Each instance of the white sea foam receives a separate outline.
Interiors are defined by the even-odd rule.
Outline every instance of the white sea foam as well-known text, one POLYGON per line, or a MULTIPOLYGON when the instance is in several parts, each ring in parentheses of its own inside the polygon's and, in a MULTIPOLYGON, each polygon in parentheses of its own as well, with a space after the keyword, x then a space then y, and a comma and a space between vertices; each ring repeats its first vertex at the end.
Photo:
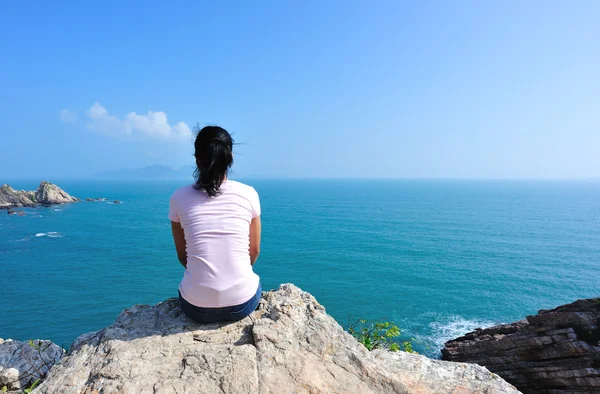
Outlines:
POLYGON ((421 352, 429 357, 438 358, 441 356, 440 351, 444 346, 447 341, 454 339, 478 328, 489 327, 500 323, 482 319, 466 319, 461 316, 453 315, 449 316, 438 313, 424 313, 416 319, 406 323, 402 332, 403 335, 410 339, 417 351, 421 352))
POLYGON ((45 233, 38 233, 37 232, 36 237, 42 237, 46 236, 50 238, 60 238, 64 236, 58 232, 49 232, 45 233))
POLYGON ((483 328, 492 326, 499 323, 481 319, 466 319, 460 316, 451 316, 439 321, 430 322, 429 326, 431 329, 431 336, 430 340, 436 345, 437 349, 441 349, 447 341, 454 339, 478 328, 483 328))
POLYGON ((54 211, 58 212, 62 211, 62 209, 55 208, 54 211))

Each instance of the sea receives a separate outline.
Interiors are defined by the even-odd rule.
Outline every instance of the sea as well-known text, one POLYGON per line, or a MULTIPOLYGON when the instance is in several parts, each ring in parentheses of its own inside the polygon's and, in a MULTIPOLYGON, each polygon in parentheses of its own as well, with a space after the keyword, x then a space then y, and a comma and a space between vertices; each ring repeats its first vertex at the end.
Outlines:
MULTIPOLYGON (((417 352, 438 358, 444 342, 476 328, 519 320, 531 314, 582 298, 600 296, 600 181, 414 180, 241 180, 256 188, 261 198, 263 231, 261 254, 255 268, 265 289, 276 289, 282 283, 290 282, 311 293, 343 327, 361 318, 394 322, 401 330, 401 340, 411 340, 417 352)), ((49 339, 67 348, 78 335, 109 326, 123 309, 135 304, 154 304, 176 295, 183 270, 176 257, 167 216, 169 197, 175 189, 191 182, 181 181, 53 181, 69 193, 81 199, 102 197, 108 200, 26 209, 26 216, 8 215, 0 210, 0 270, 1 276, 0 337, 20 340, 49 339)), ((38 181, 10 182, 14 188, 36 189, 38 181)))

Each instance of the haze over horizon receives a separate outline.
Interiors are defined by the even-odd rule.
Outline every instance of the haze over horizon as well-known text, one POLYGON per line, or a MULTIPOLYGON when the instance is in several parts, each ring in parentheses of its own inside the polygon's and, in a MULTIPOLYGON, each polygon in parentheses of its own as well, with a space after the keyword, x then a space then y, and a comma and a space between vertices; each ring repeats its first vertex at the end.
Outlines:
MULTIPOLYGON (((193 175, 195 167, 188 165, 174 167, 158 164, 141 167, 109 170, 83 176, 63 176, 47 178, 41 178, 36 175, 32 176, 8 177, 0 179, 0 184, 5 183, 17 182, 18 185, 24 183, 33 185, 42 181, 49 181, 53 183, 59 183, 63 181, 86 181, 95 180, 116 181, 121 180, 125 181, 148 180, 187 180, 191 182, 194 180, 193 175)), ((403 177, 377 176, 363 177, 351 176, 271 176, 267 175, 259 176, 248 176, 232 170, 229 175, 230 179, 245 181, 274 180, 364 180, 372 179, 377 180, 417 181, 421 180, 442 181, 539 181, 600 181, 600 177, 570 178, 493 178, 473 177, 469 178, 463 177, 429 177, 407 176, 403 177)))
POLYGON ((233 10, 223 5, 190 3, 179 7, 160 2, 31 4, 10 3, 0 6, 0 32, 5 38, 0 60, 2 64, 0 105, 2 109, 0 179, 36 178, 41 179, 86 178, 95 173, 160 164, 176 168, 193 164, 192 126, 217 123, 234 134, 236 141, 234 175, 247 178, 433 178, 500 179, 584 179, 600 177, 600 78, 596 77, 600 66, 600 3, 588 0, 570 4, 558 1, 421 3, 382 2, 378 4, 310 1, 299 4, 276 3, 238 4, 233 10))

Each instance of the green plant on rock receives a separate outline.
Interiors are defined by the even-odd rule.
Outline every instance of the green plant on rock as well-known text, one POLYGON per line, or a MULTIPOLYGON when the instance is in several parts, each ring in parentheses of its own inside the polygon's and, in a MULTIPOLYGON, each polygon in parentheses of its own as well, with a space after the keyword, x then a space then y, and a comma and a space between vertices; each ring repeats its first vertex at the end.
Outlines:
POLYGON ((410 353, 417 353, 413 350, 412 343, 409 341, 407 340, 403 342, 403 351, 410 353))
POLYGON ((382 348, 392 351, 397 351, 402 350, 410 353, 414 353, 411 342, 407 340, 401 343, 394 341, 394 338, 399 337, 401 333, 399 327, 390 322, 384 321, 373 321, 361 319, 347 326, 348 332, 359 342, 365 346, 370 351, 375 349, 382 348))
POLYGON ((30 394, 33 390, 41 381, 41 379, 38 379, 27 388, 22 392, 25 394, 30 394))

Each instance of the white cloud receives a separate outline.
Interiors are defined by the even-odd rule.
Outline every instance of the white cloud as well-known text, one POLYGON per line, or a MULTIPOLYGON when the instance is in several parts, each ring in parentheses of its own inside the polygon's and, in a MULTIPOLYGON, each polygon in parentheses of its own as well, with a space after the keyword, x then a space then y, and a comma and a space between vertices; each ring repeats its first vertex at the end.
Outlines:
POLYGON ((68 109, 64 109, 60 111, 60 120, 66 123, 76 123, 78 117, 76 112, 68 109))
POLYGON ((173 131, 178 135, 182 137, 189 137, 193 134, 191 130, 187 124, 183 122, 179 122, 173 126, 173 131))
POLYGON ((115 137, 127 137, 147 139, 160 139, 164 140, 189 138, 192 134, 188 125, 184 122, 180 122, 172 126, 168 122, 167 113, 160 111, 155 112, 149 111, 144 115, 137 114, 136 112, 131 112, 127 114, 121 119, 115 115, 111 115, 100 103, 97 102, 86 111, 89 128, 106 134, 115 137))
POLYGON ((106 109, 98 103, 96 103, 85 112, 89 120, 88 127, 91 129, 102 132, 107 134, 116 136, 120 133, 131 134, 130 130, 124 127, 125 125, 123 121, 114 116, 110 115, 106 109))

